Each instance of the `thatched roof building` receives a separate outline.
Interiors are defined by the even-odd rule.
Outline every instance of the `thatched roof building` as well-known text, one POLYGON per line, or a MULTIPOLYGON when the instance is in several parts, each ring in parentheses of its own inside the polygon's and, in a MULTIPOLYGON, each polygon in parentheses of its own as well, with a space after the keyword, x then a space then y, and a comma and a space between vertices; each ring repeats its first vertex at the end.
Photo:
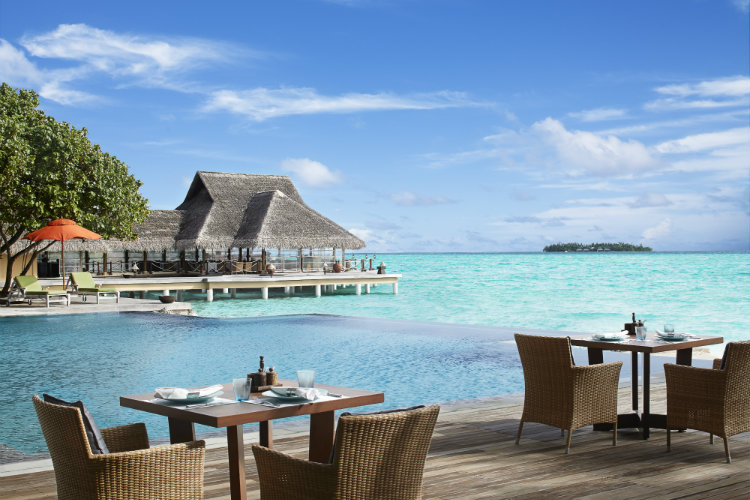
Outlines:
POLYGON ((365 242, 306 205, 288 176, 276 175, 236 174, 198 171, 195 176, 184 201, 174 210, 153 210, 145 222, 134 227, 139 239, 131 242, 109 241, 108 247, 132 250, 192 249, 265 248, 341 248, 358 249, 365 246, 365 242))

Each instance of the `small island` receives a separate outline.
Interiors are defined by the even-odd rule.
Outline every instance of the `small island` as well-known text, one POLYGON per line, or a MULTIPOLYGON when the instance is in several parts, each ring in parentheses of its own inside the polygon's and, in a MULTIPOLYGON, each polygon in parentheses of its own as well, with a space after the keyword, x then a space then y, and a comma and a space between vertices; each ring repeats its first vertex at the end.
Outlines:
POLYGON ((558 243, 545 246, 542 252, 607 252, 611 251, 616 252, 651 252, 653 248, 643 246, 642 244, 636 245, 620 242, 616 243, 593 243, 589 244, 575 243, 558 243))

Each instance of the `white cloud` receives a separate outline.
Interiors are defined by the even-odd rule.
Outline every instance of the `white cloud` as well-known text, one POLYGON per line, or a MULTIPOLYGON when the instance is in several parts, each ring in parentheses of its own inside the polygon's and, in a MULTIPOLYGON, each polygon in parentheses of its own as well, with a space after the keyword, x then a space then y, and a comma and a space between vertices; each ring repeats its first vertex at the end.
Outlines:
POLYGON ((206 40, 183 38, 169 40, 137 35, 120 34, 110 31, 91 27, 84 24, 62 24, 55 30, 44 34, 22 38, 21 43, 33 57, 64 59, 82 62, 106 73, 148 76, 155 72, 180 71, 198 66, 208 61, 212 62, 226 60, 228 53, 237 53, 228 45, 206 40))
POLYGON ((448 204, 453 203, 453 201, 440 196, 428 196, 420 195, 406 191, 401 192, 390 195, 390 199, 397 204, 401 206, 428 206, 448 204))
POLYGON ((688 83, 663 86, 653 89, 660 94, 670 96, 649 102, 644 105, 644 109, 657 111, 675 109, 711 109, 725 107, 747 106, 750 102, 750 78, 743 76, 735 76, 713 80, 705 81, 694 84, 688 83))
POLYGON ((733 97, 744 96, 750 94, 750 78, 743 76, 731 77, 708 81, 704 81, 696 84, 683 84, 669 85, 656 88, 656 92, 663 94, 680 96, 682 97, 695 95, 700 96, 726 96, 733 97))
POLYGON ((604 137, 588 131, 568 131, 559 120, 548 118, 536 123, 531 127, 532 131, 540 136, 547 144, 555 149, 558 157, 558 166, 569 171, 570 175, 589 175, 612 176, 628 175, 650 169, 657 165, 657 161, 643 144, 635 140, 624 141, 613 135, 604 137))
POLYGON ((350 93, 337 96, 329 96, 321 95, 313 88, 282 88, 278 89, 257 88, 243 91, 222 90, 214 92, 210 95, 205 107, 206 111, 226 111, 247 116, 254 120, 259 121, 282 116, 324 113, 350 113, 368 111, 397 110, 423 110, 480 105, 470 101, 464 93, 447 91, 409 96, 400 96, 387 93, 366 94, 362 93, 350 93))
POLYGON ((62 25, 50 32, 22 38, 21 45, 28 51, 28 55, 0 38, 0 77, 14 86, 34 86, 42 97, 66 105, 80 104, 103 99, 73 87, 76 82, 84 83, 93 76, 104 74, 117 80, 118 85, 132 84, 150 87, 157 87, 186 92, 195 90, 181 78, 184 72, 224 61, 239 54, 260 57, 259 53, 239 49, 231 45, 208 40, 182 37, 169 39, 136 35, 126 35, 91 27, 84 24, 62 25), (56 64, 55 69, 48 69, 41 65, 42 60, 54 60, 71 61, 67 67, 56 64), (33 62, 30 57, 40 59, 33 62))
POLYGON ((672 220, 668 217, 659 222, 656 226, 645 229, 642 234, 642 238, 647 241, 652 240, 659 239, 664 237, 670 234, 672 229, 672 220))
POLYGON ((746 14, 750 11, 750 0, 732 0, 732 4, 743 13, 746 14))
POLYGON ((7 82, 12 82, 16 85, 35 85, 43 80, 43 74, 32 62, 27 59, 23 51, 17 49, 4 39, 0 39, 0 80, 7 82))
POLYGON ((662 207, 674 204, 663 194, 646 192, 639 195, 639 196, 630 206, 634 208, 639 208, 662 207))
POLYGON ((332 172, 328 167, 321 163, 307 158, 289 158, 282 161, 281 168, 283 171, 292 172, 305 184, 312 187, 324 187, 343 182, 342 181, 340 174, 336 172, 332 172))
POLYGON ((746 145, 750 146, 750 127, 741 127, 722 131, 691 135, 680 139, 663 142, 655 147, 658 152, 667 154, 672 153, 689 153, 703 151, 722 147, 738 145, 746 145))
POLYGON ((572 112, 567 115, 585 122, 594 122, 625 118, 627 114, 626 110, 622 109, 606 108, 595 108, 597 109, 585 110, 577 112, 572 112))

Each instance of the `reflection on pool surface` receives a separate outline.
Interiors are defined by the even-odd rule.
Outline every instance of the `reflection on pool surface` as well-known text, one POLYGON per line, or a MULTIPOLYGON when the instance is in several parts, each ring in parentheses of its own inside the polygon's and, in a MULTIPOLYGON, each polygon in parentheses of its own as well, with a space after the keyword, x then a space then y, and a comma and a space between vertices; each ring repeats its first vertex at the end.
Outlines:
MULTIPOLYGON (((499 328, 322 315, 299 315, 249 318, 208 318, 129 313, 11 318, 0 321, 2 344, 0 375, 4 390, 0 392, 0 442, 27 453, 45 452, 46 448, 30 397, 45 392, 64 399, 81 399, 89 406, 100 428, 137 421, 146 422, 151 439, 168 436, 166 418, 119 407, 119 396, 151 391, 158 386, 192 387, 228 382, 258 368, 258 355, 265 355, 266 367, 274 366, 282 378, 294 378, 297 368, 314 368, 318 383, 381 391, 385 393, 385 403, 365 409, 378 409, 522 392, 523 378, 511 330, 499 328)), ((198 426, 198 433, 215 429, 198 426)))

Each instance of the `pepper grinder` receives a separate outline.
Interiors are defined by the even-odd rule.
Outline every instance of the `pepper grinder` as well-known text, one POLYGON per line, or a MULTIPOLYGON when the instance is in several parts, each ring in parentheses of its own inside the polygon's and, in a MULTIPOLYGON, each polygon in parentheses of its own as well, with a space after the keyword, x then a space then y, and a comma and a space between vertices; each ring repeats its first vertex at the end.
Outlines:
POLYGON ((264 370, 264 361, 263 356, 260 356, 260 362, 258 371, 254 373, 249 373, 248 376, 252 380, 252 384, 251 392, 258 392, 261 387, 266 386, 266 373, 264 370))
POLYGON ((274 369, 272 366, 266 374, 266 384, 270 386, 275 386, 278 382, 278 374, 274 369))

